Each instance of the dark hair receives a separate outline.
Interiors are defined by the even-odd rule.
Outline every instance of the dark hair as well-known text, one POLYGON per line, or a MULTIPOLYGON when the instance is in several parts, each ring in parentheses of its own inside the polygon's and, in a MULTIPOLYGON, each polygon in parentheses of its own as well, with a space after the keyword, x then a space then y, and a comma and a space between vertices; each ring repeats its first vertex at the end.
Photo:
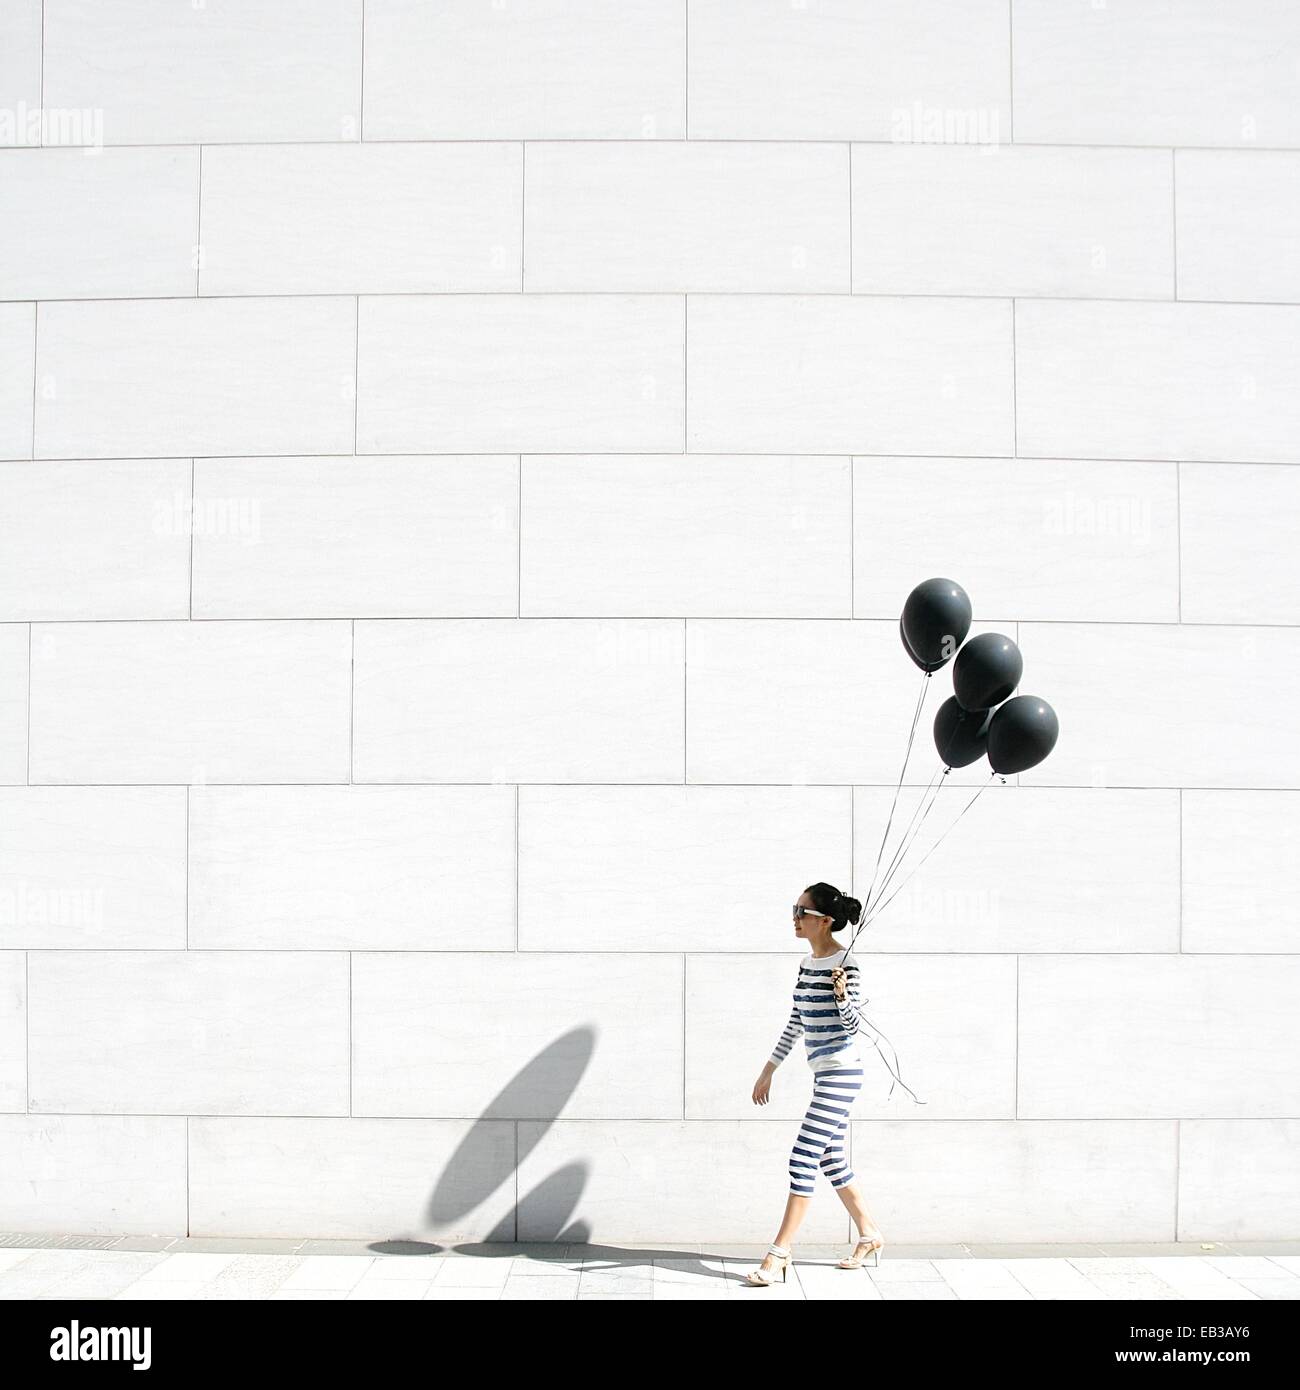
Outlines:
POLYGON ((822 882, 811 885, 805 890, 811 898, 814 907, 819 914, 831 916, 833 920, 830 930, 834 932, 840 930, 849 922, 857 924, 861 915, 861 904, 854 898, 843 895, 832 885, 822 882))

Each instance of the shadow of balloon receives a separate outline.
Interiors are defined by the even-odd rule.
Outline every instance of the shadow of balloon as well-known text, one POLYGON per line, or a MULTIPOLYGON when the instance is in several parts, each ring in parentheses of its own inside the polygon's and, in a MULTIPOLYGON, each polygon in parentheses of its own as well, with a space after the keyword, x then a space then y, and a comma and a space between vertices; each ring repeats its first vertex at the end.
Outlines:
MULTIPOLYGON (((589 1066, 595 1049, 595 1029, 584 1025, 563 1034, 532 1059, 492 1098, 449 1158, 437 1180, 424 1212, 425 1223, 435 1231, 453 1226, 517 1177, 523 1162, 559 1118, 589 1066), (499 1129, 502 1121, 514 1121, 515 1149, 514 1161, 504 1172, 499 1161, 499 1129)), ((590 1170, 586 1160, 566 1163, 526 1193, 518 1193, 512 1205, 481 1241, 443 1243, 408 1239, 371 1242, 370 1248, 383 1254, 426 1255, 447 1249, 484 1258, 528 1258, 536 1253, 512 1248, 523 1242, 555 1248, 539 1258, 553 1258, 575 1244, 583 1246, 584 1268, 612 1269, 670 1260, 682 1270, 716 1275, 697 1250, 593 1245, 589 1223, 576 1217, 590 1170)), ((650 1205, 655 1194, 642 1194, 650 1205)))
MULTIPOLYGON (((534 1057, 492 1098, 446 1164, 430 1198, 425 1217, 436 1230, 457 1221, 517 1176, 521 1165, 563 1111, 588 1068, 595 1049, 595 1029, 585 1025, 564 1033, 534 1057), (488 1152, 495 1152, 496 1140, 491 1127, 503 1120, 515 1121, 515 1160, 507 1172, 483 1161, 488 1152), (525 1127, 520 1121, 538 1122, 525 1127)), ((568 1223, 584 1191, 588 1169, 585 1163, 569 1164, 543 1183, 533 1198, 519 1198, 485 1238, 489 1242, 518 1242, 521 1209, 528 1205, 528 1228, 540 1218, 539 1241, 566 1242, 585 1239, 586 1227, 568 1223)))

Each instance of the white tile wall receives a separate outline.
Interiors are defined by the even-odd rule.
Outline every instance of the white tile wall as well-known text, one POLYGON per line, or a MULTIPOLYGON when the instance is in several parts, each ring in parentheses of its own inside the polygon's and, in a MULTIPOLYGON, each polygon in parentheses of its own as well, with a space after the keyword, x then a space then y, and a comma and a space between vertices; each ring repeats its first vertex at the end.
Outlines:
POLYGON ((1018 1114, 1029 1118, 1238 1118, 1289 1117, 1295 1112, 1300 1086, 1293 1063, 1300 1029, 1293 1006, 1300 970, 1295 956, 1140 954, 1040 955, 1019 959, 1018 1114))
POLYGON ((0 784, 27 782, 28 749, 30 628, 24 623, 2 623, 0 627, 0 784))
POLYGON ((290 1237, 310 1229, 319 1238, 364 1239, 377 1230, 389 1238, 455 1242, 513 1239, 517 1125, 503 1120, 368 1119, 220 1116, 196 1116, 189 1124, 189 1224, 194 1235, 241 1237, 257 1234, 290 1237))
POLYGON ((1017 450, 1024 455, 1045 456, 1300 462, 1300 405, 1292 386, 1300 370, 1300 307, 1265 305, 1086 303, 1017 300, 1016 307, 1017 450))
POLYGON ((183 948, 186 942, 186 789, 178 787, 14 787, 0 790, 0 945, 18 948, 183 948))
POLYGON ((191 471, 190 460, 86 460, 0 463, 0 619, 111 619, 188 617, 190 598, 190 529, 188 524, 191 471))
POLYGON ((529 456, 522 461, 521 503, 524 520, 519 561, 521 612, 525 615, 691 615, 849 617, 852 537, 849 525, 850 462, 847 458, 683 455, 615 456, 529 456))
POLYGON ((1009 139, 1009 49, 1006 5, 1000 0, 975 0, 954 8, 940 0, 887 0, 868 6, 845 0, 793 5, 787 0, 752 0, 741 17, 730 0, 690 0, 690 135, 694 138, 917 140, 938 138, 992 141, 1009 139))
POLYGON ((1300 792, 1186 791, 1182 792, 1183 890, 1182 950, 1218 953, 1251 952, 1295 953, 1300 932, 1294 907, 1300 888, 1300 864, 1294 851, 1300 828, 1300 792))
MULTIPOLYGON (((908 731, 922 680, 901 649, 897 621, 698 619, 687 622, 687 781, 710 783, 848 784, 858 782, 897 784, 908 731)), ((908 781, 926 784, 937 761, 937 753, 923 728, 921 751, 909 762, 908 781)), ((957 782, 988 781, 986 768, 952 773, 957 782)), ((942 698, 927 694, 930 722, 942 698)))
POLYGON ((0 1040, 3 1044, 0 1065, 0 1112, 23 1112, 27 1106, 27 1023, 26 952, 14 950, 0 950, 0 1040))
POLYGON ((529 291, 701 291, 846 292, 849 287, 848 215, 849 165, 844 145, 803 143, 541 143, 528 146, 525 287, 529 291))
MULTIPOLYGON (((1300 675, 1300 592, 1289 569, 1300 466, 1299 12, 1283 0, 806 0, 446 0, 11 0, 0 12, 0 1228, 212 1235, 760 1242, 786 1195, 786 1158, 811 1083, 798 1055, 780 1070, 765 1114, 751 1090, 784 1020, 797 955, 788 904, 818 879, 865 898, 901 772, 891 853, 936 766, 930 726, 951 674, 923 683, 898 643, 898 610, 915 582, 948 574, 972 593, 976 624, 1020 642, 1026 692, 1050 699, 1062 721, 1052 757, 1003 786, 980 765, 952 773, 858 950, 870 1004, 919 1107, 874 1064, 849 1138, 872 1212, 895 1241, 1274 1239, 1295 1234, 1297 753, 1290 712, 1300 675), (919 682, 927 694, 907 770, 900 765, 919 682)), ((846 1239, 848 1215, 824 1192, 800 1237, 846 1239)))
POLYGON ((1011 454, 1013 423, 1011 304, 1000 300, 868 298, 752 295, 690 297, 687 334, 689 389, 687 440, 691 452, 928 453, 1011 454))
POLYGON ((979 614, 1088 621, 1177 621, 1179 609, 1179 473, 1175 463, 1088 460, 880 458, 854 459, 854 616, 885 619, 897 615, 919 575, 955 575, 978 603, 979 614))
POLYGON ((852 148, 854 291, 872 293, 1003 295, 1170 299, 1174 288, 1173 169, 1166 151, 949 145, 859 144, 852 148))
POLYGON ((353 447, 356 304, 341 298, 253 298, 203 301, 193 298, 123 302, 57 302, 41 305, 36 362, 36 456, 44 458, 313 452, 336 453, 353 447))
POLYGON ((353 1064, 352 1113, 375 1116, 459 1116, 484 1111, 514 1118, 678 1117, 683 1105, 683 959, 679 954, 476 951, 457 953, 413 952, 354 953, 352 972, 353 1064))
POLYGON ((954 1228, 970 1231, 972 1240, 993 1243, 1075 1241, 1170 1240, 1169 1223, 1178 1184, 1177 1133, 1173 1122, 991 1121, 906 1124, 851 1122, 853 1164, 863 1171, 873 1195, 872 1214, 883 1231, 906 1229, 918 1241, 944 1240, 954 1228))
POLYGON ((623 0, 616 6, 600 0, 533 0, 526 8, 459 0, 430 7, 418 0, 367 0, 365 18, 366 138, 375 140, 579 139, 676 139, 685 135, 685 69, 686 0, 623 0))
POLYGON ((43 0, 12 0, 0 10, 0 147, 41 144, 41 80, 43 0))
POLYGON ((240 951, 61 950, 28 952, 29 1111, 36 1112, 151 1114, 345 1115, 349 1110, 349 956, 342 951, 240 951))
POLYGON ((198 459, 194 462, 193 616, 315 618, 343 616, 514 615, 518 610, 518 460, 516 456, 348 458, 198 459))
POLYGON ((24 228, 25 255, 7 256, 0 268, 0 297, 64 299, 186 295, 194 293, 199 157, 194 147, 85 150, 69 148, 9 152, 0 157, 0 216, 8 226, 24 228))
POLYGON ((1300 178, 1300 153, 1260 151, 1175 150, 1178 210, 1178 291, 1182 298, 1233 301, 1297 302, 1300 298, 1300 207, 1294 191, 1300 178))
POLYGON ((215 146, 203 152, 201 293, 205 295, 493 291, 520 289, 523 148, 518 144, 474 144, 215 146))
POLYGON ((1029 142, 1141 145, 1284 146, 1300 144, 1300 111, 1294 99, 1295 54, 1300 43, 1300 12, 1283 0, 1182 0, 1174 7, 1160 0, 1129 0, 1122 4, 1097 4, 1088 0, 1014 0, 1012 15, 1016 139, 1029 142))
POLYGON ((682 304, 680 296, 468 296, 367 298, 360 306, 358 376, 357 448, 360 453, 537 451, 558 452, 672 450, 681 448, 684 410, 682 304))
POLYGON ((36 312, 32 304, 0 304, 0 458, 28 458, 32 457, 34 376, 29 369, 32 365, 36 312))
POLYGON ((849 882, 851 871, 851 792, 845 787, 698 787, 681 784, 661 787, 521 787, 519 793, 519 947, 527 951, 687 951, 700 949, 699 911, 702 903, 710 914, 709 950, 784 952, 796 946, 789 907, 809 881, 849 882), (599 865, 600 912, 592 912, 592 865, 599 865))
POLYGON ((515 811, 512 787, 199 787, 190 792, 189 844, 191 891, 189 945, 202 948, 300 950, 382 948, 397 951, 465 949, 513 950, 515 811))
POLYGON ((1188 1119, 1179 1125, 1179 1240, 1269 1240, 1278 1229, 1295 1228, 1300 1212, 1297 1208, 1294 1177, 1295 1146, 1300 1139, 1300 1127, 1294 1119, 1266 1119, 1236 1122, 1219 1119, 1188 1119))
POLYGON ((349 623, 196 623, 184 622, 34 624, 32 630, 30 780, 34 783, 338 782, 348 780, 351 631, 349 623))
POLYGON ((1300 631, 1294 628, 1178 625, 1037 623, 1021 625, 1020 646, 1028 655, 1020 692, 1047 697, 1063 722, 1060 740, 1049 759, 1020 776, 1036 784, 1130 787, 1175 787, 1277 788, 1300 787, 1300 750, 1289 736, 1290 714, 1281 693, 1300 677, 1300 631), (1052 701, 1051 691, 1068 695, 1052 701))
POLYGON ((524 782, 660 782, 681 780, 684 759, 683 624, 675 620, 467 619, 356 623, 354 769, 357 781, 524 782))
POLYGON ((1181 612, 1186 622, 1300 624, 1300 585, 1288 560, 1293 546, 1296 518, 1300 513, 1300 469, 1291 466, 1183 463, 1179 468, 1179 505, 1182 546, 1181 612))
POLYGON ((155 1234, 185 1230, 188 1191, 186 1174, 187 1122, 183 1116, 159 1115, 98 1115, 17 1114, 0 1116, 0 1216, 9 1231, 41 1234, 66 1228, 86 1235, 155 1234))
POLYGON ((44 0, 44 84, 45 107, 96 113, 86 124, 100 139, 84 138, 71 142, 120 144, 314 140, 357 140, 360 120, 362 0, 221 0, 221 4, 177 5, 167 0, 44 0))
MULTIPOLYGON (((942 789, 925 815, 922 787, 905 788, 882 855, 881 847, 894 789, 858 786, 854 802, 855 862, 859 887, 882 882, 917 810, 916 853, 906 854, 880 899, 888 903, 860 938, 874 950, 945 952, 1165 952, 1179 949, 1179 795, 1178 790, 1016 787, 995 784, 965 819, 957 820, 969 797, 962 788, 942 789), (935 845, 922 870, 909 871, 935 845)), ((930 720, 923 720, 922 731, 928 739, 930 720)))

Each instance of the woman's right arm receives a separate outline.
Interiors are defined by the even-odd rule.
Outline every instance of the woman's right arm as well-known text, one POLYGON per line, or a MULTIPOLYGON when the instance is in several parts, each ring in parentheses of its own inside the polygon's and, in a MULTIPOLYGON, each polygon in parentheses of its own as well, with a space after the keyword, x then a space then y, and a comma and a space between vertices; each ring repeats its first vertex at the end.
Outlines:
POLYGON ((803 1032, 803 1025, 797 1003, 792 1005, 791 1013, 769 1060, 769 1065, 775 1069, 788 1055, 793 1044, 803 1032))
POLYGON ((765 1064, 753 1089, 753 1099, 756 1104, 767 1104, 770 1094, 770 1083, 776 1069, 789 1053, 794 1042, 803 1033, 803 1025, 797 1001, 792 1004, 791 1013, 772 1054, 765 1064))

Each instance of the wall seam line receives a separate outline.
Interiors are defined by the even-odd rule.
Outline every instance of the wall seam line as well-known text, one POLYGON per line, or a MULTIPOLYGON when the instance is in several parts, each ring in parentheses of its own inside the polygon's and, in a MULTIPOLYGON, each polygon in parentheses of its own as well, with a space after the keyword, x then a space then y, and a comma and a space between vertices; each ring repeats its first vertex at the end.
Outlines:
POLYGON ((682 295, 683 307, 683 323, 682 334, 683 356, 683 414, 682 451, 683 455, 690 453, 689 444, 689 293, 682 295))
POLYGON ((1177 196, 1176 192, 1177 176, 1177 148, 1173 146, 1170 150, 1171 168, 1171 224, 1173 267, 1173 300, 1177 303, 1179 299, 1178 282, 1178 249, 1177 226, 1177 196))
POLYGON ((689 619, 683 617, 683 679, 682 686, 683 708, 683 771, 682 780, 684 785, 689 784, 688 712, 688 659, 689 637, 689 619))
POLYGON ((356 619, 352 619, 350 623, 349 699, 349 762, 348 785, 355 784, 355 651, 356 619))
POLYGON ((849 277, 848 291, 851 296, 855 292, 854 271, 853 219, 852 141, 845 143, 848 155, 848 255, 849 277))
POLYGON ((1015 144, 1014 121, 1015 112, 1014 107, 1014 42, 1015 20, 1014 14, 1015 0, 1008 0, 1008 120, 1009 128, 1008 133, 1010 143, 1015 144))
POLYGON ((202 241, 202 200, 203 178, 203 146, 200 142, 197 151, 198 164, 197 173, 197 193, 195 259, 195 282, 194 297, 201 297, 201 273, 203 256, 202 241))
POLYGON ((188 518, 189 542, 189 579, 188 618, 193 621, 195 527, 194 523, 196 499, 196 466, 195 457, 190 457, 190 504, 188 518))
POLYGON ((40 300, 33 300, 32 348, 32 380, 30 426, 30 456, 33 461, 37 460, 36 433, 38 390, 38 341, 40 300))
POLYGON ((1177 574, 1177 623, 1183 625, 1182 600, 1182 586, 1183 582, 1182 563, 1182 533, 1181 478, 1182 461, 1176 461, 1174 465, 1176 492, 1175 525, 1175 539, 1177 574))
POLYGON ((1018 358, 1016 323, 1017 317, 1017 300, 1012 296, 1011 303, 1011 366, 1013 443, 1012 458, 1019 458, 1018 445, 1018 358))
POLYGON ((1177 1243, 1179 1239, 1181 1168, 1181 1129, 1182 1117, 1177 1117, 1174 1123, 1175 1158, 1174 1205, 1172 1240, 1177 1243))
POLYGON ((26 767, 25 780, 27 785, 31 786, 31 762, 32 740, 31 732, 32 718, 32 679, 34 638, 33 633, 34 623, 29 621, 27 625, 28 629, 26 685, 26 767))
POLYGON ((359 333, 360 293, 354 296, 354 369, 353 392, 353 432, 352 451, 353 457, 357 457, 358 445, 359 387, 359 345, 360 337, 359 333))

